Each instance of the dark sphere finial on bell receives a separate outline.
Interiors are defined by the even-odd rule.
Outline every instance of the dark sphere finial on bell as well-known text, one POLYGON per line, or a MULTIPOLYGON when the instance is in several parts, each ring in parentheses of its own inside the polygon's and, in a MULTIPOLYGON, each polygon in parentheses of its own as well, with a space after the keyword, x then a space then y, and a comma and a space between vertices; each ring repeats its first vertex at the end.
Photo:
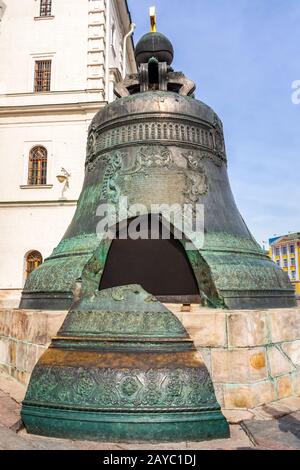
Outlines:
POLYGON ((135 56, 138 68, 142 63, 147 63, 153 56, 160 62, 165 62, 170 66, 172 62, 174 57, 174 50, 172 44, 168 38, 164 35, 160 33, 156 32, 151 32, 144 35, 138 42, 135 49, 135 56))

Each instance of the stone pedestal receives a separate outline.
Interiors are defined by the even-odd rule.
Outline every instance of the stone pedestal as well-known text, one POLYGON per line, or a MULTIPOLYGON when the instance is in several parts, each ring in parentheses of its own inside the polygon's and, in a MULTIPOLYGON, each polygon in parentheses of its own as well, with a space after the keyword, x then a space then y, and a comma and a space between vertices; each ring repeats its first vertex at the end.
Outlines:
MULTIPOLYGON (((190 312, 180 312, 180 305, 169 305, 167 306, 181 320, 203 357, 213 380, 217 398, 223 409, 251 409, 291 396, 300 396, 300 308, 285 309, 235 311, 206 309, 193 305, 190 312)), ((0 367, 24 384, 27 384, 34 365, 50 343, 51 337, 55 336, 65 318, 67 312, 54 312, 1 309, 0 314, 0 367)))
POLYGON ((21 297, 22 289, 0 289, 0 309, 4 308, 8 308, 12 309, 17 308, 19 307, 21 297))
POLYGON ((31 373, 35 365, 50 344, 51 338, 55 336, 65 318, 67 312, 50 312, 34 310, 6 309, 0 309, 0 368, 26 386, 29 381, 31 373))
POLYGON ((300 396, 300 308, 286 309, 254 310, 238 311, 204 309, 193 305, 190 313, 181 313, 179 305, 169 305, 169 307, 183 323, 203 357, 213 380, 218 401, 224 409, 252 408, 295 395, 300 396))

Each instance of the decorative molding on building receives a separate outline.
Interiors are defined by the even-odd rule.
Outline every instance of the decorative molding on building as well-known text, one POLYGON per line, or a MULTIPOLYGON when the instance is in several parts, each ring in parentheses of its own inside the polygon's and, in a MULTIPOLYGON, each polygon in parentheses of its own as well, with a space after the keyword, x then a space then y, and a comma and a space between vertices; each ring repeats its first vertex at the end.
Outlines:
POLYGON ((76 206, 78 201, 76 200, 48 200, 42 201, 36 200, 34 201, 0 201, 0 208, 22 207, 47 206, 76 206))
POLYGON ((56 17, 54 16, 38 16, 33 18, 35 19, 33 20, 38 21, 52 20, 56 17))
POLYGON ((43 105, 45 104, 36 105, 4 106, 0 107, 0 116, 8 116, 10 115, 15 116, 19 114, 53 114, 71 112, 69 113, 86 112, 94 112, 98 111, 100 107, 104 105, 104 103, 100 101, 95 101, 93 102, 67 103, 51 104, 43 105))
POLYGON ((98 93, 98 90, 94 89, 71 89, 67 90, 59 90, 46 92, 38 93, 32 92, 28 92, 10 93, 3 95, 0 94, 0 98, 2 96, 4 96, 7 98, 19 97, 48 96, 55 96, 76 94, 83 94, 98 93))
POLYGON ((88 89, 92 88, 101 90, 102 94, 102 99, 104 99, 105 87, 106 48, 105 40, 106 32, 106 24, 107 20, 106 15, 107 14, 106 7, 106 0, 88 0, 88 37, 87 60, 87 87, 88 89))
POLYGON ((51 189, 53 188, 53 184, 30 185, 26 184, 24 185, 20 185, 20 189, 35 189, 33 190, 40 189, 51 189))

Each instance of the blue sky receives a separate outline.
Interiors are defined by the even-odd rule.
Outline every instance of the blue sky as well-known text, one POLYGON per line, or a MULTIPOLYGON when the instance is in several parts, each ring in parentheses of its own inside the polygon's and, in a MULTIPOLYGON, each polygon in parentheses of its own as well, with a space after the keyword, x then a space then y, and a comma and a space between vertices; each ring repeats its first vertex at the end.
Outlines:
POLYGON ((138 25, 134 38, 136 42, 141 35, 149 31, 148 9, 152 4, 157 6, 158 30, 170 37, 175 49, 174 68, 183 72, 197 83, 197 98, 212 106, 223 121, 229 166, 229 175, 237 204, 250 229, 259 243, 277 234, 300 231, 300 106, 292 103, 292 82, 300 79, 300 0, 132 0, 128 0, 133 21, 138 25))

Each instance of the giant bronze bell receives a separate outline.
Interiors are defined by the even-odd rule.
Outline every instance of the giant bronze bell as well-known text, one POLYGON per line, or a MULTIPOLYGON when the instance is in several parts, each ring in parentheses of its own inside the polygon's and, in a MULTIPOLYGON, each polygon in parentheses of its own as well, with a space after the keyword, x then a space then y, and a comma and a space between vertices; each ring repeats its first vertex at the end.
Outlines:
POLYGON ((131 284, 139 284, 163 301, 180 302, 198 302, 235 309, 291 307, 296 305, 294 292, 287 275, 263 253, 249 231, 236 206, 230 187, 227 171, 227 161, 221 120, 210 107, 194 98, 195 84, 181 73, 172 71, 173 48, 169 40, 159 33, 149 33, 142 37, 136 47, 138 73, 127 77, 116 88, 117 99, 96 114, 89 128, 85 179, 75 215, 63 239, 41 266, 29 276, 24 289, 20 307, 51 310, 70 308, 75 290, 85 296, 99 289, 131 284), (189 233, 181 240, 131 240, 99 240, 95 231, 99 220, 97 209, 99 205, 106 202, 117 206, 121 196, 127 196, 129 205, 142 203, 150 210, 150 204, 190 204, 203 203, 205 211, 204 243, 201 247, 186 251, 189 233))
MULTIPOLYGON (((160 301, 185 302, 198 301, 214 307, 244 308, 267 307, 289 307, 295 304, 294 293, 287 276, 263 253, 251 235, 237 209, 229 186, 225 148, 221 122, 211 108, 194 98, 195 85, 181 73, 172 71, 173 47, 167 38, 158 33, 149 33, 142 38, 136 48, 137 74, 129 76, 116 87, 117 100, 96 115, 89 129, 85 181, 74 218, 62 241, 41 267, 32 273, 26 283, 21 302, 21 308, 63 309, 72 306, 60 331, 34 369, 22 408, 22 417, 28 432, 50 436, 110 440, 151 440, 180 441, 227 437, 230 430, 217 402, 208 370, 183 326, 160 301), (151 205, 190 205, 192 217, 197 203, 204 204, 204 244, 199 245, 198 235, 187 231, 180 241, 176 236, 176 222, 168 239, 163 236, 166 219, 165 210, 158 211, 151 223, 156 223, 160 231, 157 238, 146 237, 134 239, 122 236, 125 229, 137 219, 129 215, 117 223, 117 236, 113 239, 97 237, 99 207, 106 202, 113 210, 126 195, 129 206, 140 203, 142 219, 148 221, 151 205)), ((151 234, 151 227, 143 225, 143 235, 151 234)))

